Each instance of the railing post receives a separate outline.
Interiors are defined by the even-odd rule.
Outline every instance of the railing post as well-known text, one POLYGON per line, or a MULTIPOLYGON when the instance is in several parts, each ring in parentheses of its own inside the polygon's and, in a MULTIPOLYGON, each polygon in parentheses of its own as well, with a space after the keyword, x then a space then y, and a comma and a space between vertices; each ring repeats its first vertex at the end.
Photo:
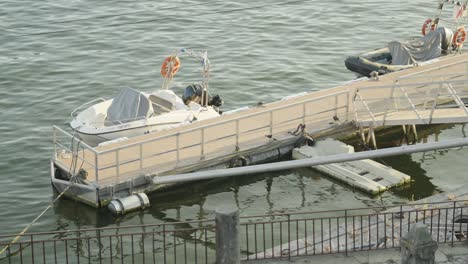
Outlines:
POLYGON ((119 165, 120 167, 119 156, 119 149, 117 149, 116 152, 115 156, 116 162, 116 172, 117 182, 119 177, 120 173, 119 170, 120 170, 119 165))
MULTIPOLYGON (((452 222, 452 230, 451 234, 452 232, 451 243, 451 247, 455 246, 454 245, 455 229, 454 231, 455 227, 455 221, 453 221, 455 218, 456 205, 456 201, 454 201, 453 204, 452 222)), ((459 231, 462 232, 462 230, 459 231)))
MULTIPOLYGON (((348 230, 347 225, 348 227, 347 220, 347 210, 345 209, 345 237, 345 255, 348 256, 348 230)), ((338 246, 339 248, 339 245, 338 246)))
POLYGON ((143 144, 139 144, 139 153, 140 167, 140 171, 144 170, 143 169, 143 144))
POLYGON ((179 153, 180 145, 180 132, 178 132, 176 138, 176 165, 177 166, 180 160, 180 151, 179 153))
POLYGON ((204 134, 205 130, 203 127, 201 130, 201 151, 200 160, 203 160, 204 158, 205 153, 205 149, 203 148, 205 148, 204 144, 205 146, 205 141, 204 134))
POLYGON ((270 136, 271 134, 273 139, 273 111, 268 112, 270 113, 269 118, 270 116, 269 124, 270 128, 269 132, 270 130, 270 136))
POLYGON ((236 149, 237 151, 240 150, 239 141, 239 128, 240 130, 239 123, 239 119, 236 119, 236 149))
POLYGON ((223 207, 218 207, 216 210, 216 264, 240 264, 240 239, 239 232, 240 228, 239 211, 236 207, 228 206, 223 207))
POLYGON ((53 128, 53 145, 54 155, 54 159, 57 159, 57 138, 56 140, 57 136, 57 131, 54 125, 53 128))
POLYGON ((95 156, 95 174, 96 184, 99 185, 99 174, 98 159, 98 153, 96 152, 94 152, 95 156))
POLYGON ((307 124, 306 123, 306 119, 305 121, 306 117, 306 103, 305 101, 302 105, 302 112, 303 110, 302 121, 303 125, 307 124))

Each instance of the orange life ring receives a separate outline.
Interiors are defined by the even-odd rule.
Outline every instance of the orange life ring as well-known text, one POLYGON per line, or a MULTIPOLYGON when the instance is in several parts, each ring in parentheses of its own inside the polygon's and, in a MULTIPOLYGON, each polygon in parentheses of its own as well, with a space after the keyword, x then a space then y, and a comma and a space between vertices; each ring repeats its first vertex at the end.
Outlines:
POLYGON ((453 37, 452 42, 456 47, 460 47, 464 42, 466 38, 466 32, 464 28, 465 27, 459 27, 453 37))
POLYGON ((171 77, 175 75, 178 71, 180 67, 180 61, 178 57, 174 56, 168 56, 164 61, 161 67, 161 68, 160 72, 163 77, 171 77), (170 76, 168 76, 169 70, 170 72, 170 76))
POLYGON ((423 36, 427 35, 426 34, 426 28, 427 28, 429 24, 431 24, 431 28, 430 26, 431 31, 434 31, 436 28, 436 24, 434 23, 432 23, 432 19, 428 18, 424 23, 422 27, 422 30, 421 31, 423 36))

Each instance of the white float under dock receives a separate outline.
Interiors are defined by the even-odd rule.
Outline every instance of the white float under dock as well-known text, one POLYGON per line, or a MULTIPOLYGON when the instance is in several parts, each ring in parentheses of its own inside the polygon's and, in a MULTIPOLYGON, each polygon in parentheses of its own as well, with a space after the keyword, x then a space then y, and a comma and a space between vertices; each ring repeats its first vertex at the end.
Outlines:
MULTIPOLYGON (((313 166, 313 168, 349 185, 371 194, 375 194, 386 191, 390 188, 410 182, 411 177, 407 175, 382 164, 369 159, 313 166)), ((293 150, 293 159, 302 159, 327 156, 339 154, 354 153, 354 148, 339 141, 331 139, 327 139, 322 141, 318 141, 314 146, 303 146, 293 150)))

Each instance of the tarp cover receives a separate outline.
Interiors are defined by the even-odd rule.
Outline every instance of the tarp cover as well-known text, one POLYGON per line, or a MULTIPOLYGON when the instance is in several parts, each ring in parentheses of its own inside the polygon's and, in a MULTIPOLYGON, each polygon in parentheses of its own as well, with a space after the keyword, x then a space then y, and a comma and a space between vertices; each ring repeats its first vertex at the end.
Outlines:
POLYGON ((116 122, 118 121, 123 123, 127 122, 131 122, 137 118, 144 118, 152 116, 153 110, 151 104, 146 96, 139 92, 131 88, 122 88, 117 96, 113 100, 107 111, 107 121, 116 122))
POLYGON ((423 37, 419 39, 410 41, 393 41, 388 43, 389 50, 392 56, 392 65, 408 65, 433 59, 441 56, 442 50, 442 39, 445 45, 446 32, 444 28, 439 28, 435 31, 431 31, 423 37))

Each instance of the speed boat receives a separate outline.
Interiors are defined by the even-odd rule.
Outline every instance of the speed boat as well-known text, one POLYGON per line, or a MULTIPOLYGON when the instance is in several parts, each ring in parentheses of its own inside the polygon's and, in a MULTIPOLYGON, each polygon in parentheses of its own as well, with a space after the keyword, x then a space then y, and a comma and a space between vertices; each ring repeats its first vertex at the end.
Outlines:
POLYGON ((404 41, 392 41, 385 47, 361 54, 357 56, 350 56, 345 61, 345 66, 351 71, 355 72, 359 76, 373 77, 410 68, 422 64, 429 63, 433 60, 445 55, 457 53, 463 46, 466 36, 465 28, 460 24, 466 17, 466 7, 468 0, 465 0, 463 5, 459 2, 451 2, 444 0, 440 0, 438 6, 439 14, 434 20, 428 19, 424 22, 421 31, 423 36, 414 38, 404 41), (441 19, 442 9, 445 3, 454 4, 453 18, 453 22, 441 19), (439 21, 444 21, 451 25, 455 25, 455 31, 448 27, 439 27, 439 21))
POLYGON ((161 89, 151 92, 142 92, 128 87, 122 88, 114 98, 107 100, 100 98, 87 103, 77 108, 71 113, 72 119, 70 126, 84 142, 91 146, 101 145, 111 141, 120 141, 137 136, 156 132, 194 122, 219 116, 220 112, 219 108, 223 103, 218 95, 211 97, 208 90, 209 62, 206 51, 198 51, 182 49, 175 52, 166 58, 161 68, 161 74, 164 79, 161 89), (185 89, 182 97, 178 96, 174 91, 169 88, 175 75, 180 68, 180 57, 184 56, 191 57, 201 61, 203 68, 203 78, 201 82, 189 85, 185 89))

